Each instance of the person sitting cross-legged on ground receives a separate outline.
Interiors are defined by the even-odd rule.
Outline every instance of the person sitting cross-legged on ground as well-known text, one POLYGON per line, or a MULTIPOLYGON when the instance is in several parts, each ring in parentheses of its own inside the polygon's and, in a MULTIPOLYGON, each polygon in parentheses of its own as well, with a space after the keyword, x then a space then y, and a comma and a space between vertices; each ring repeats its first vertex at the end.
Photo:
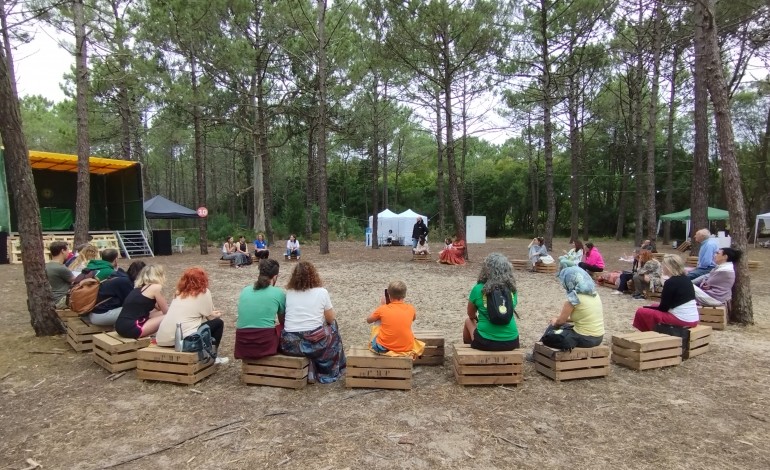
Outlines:
POLYGON ((425 345, 422 341, 416 340, 412 331, 412 324, 416 318, 416 311, 413 305, 404 302, 407 288, 405 283, 401 281, 392 281, 387 288, 388 298, 383 296, 379 307, 367 317, 366 321, 371 324, 379 321, 379 325, 372 326, 369 347, 374 353, 392 355, 409 355, 414 359, 422 355, 425 345))
POLYGON ((301 255, 300 248, 300 244, 295 235, 291 234, 286 244, 286 249, 285 258, 288 259, 295 256, 298 261, 301 255))
POLYGON ((255 255, 257 259, 267 259, 269 256, 268 242, 265 239, 264 234, 259 233, 254 241, 255 255))
POLYGON ((111 275, 104 281, 100 283, 95 306, 89 315, 89 320, 92 324, 102 326, 110 326, 114 325, 122 309, 125 300, 133 289, 136 278, 145 265, 144 261, 133 261, 126 272, 117 267, 118 250, 109 248, 102 251, 101 255, 103 260, 112 262, 115 269, 111 275))
POLYGON ((716 267, 716 263, 714 259, 715 254, 719 248, 716 238, 711 237, 711 232, 705 228, 697 231, 694 236, 695 241, 701 244, 698 253, 698 262, 696 268, 690 271, 687 276, 691 281, 703 275, 707 274, 716 267))
POLYGON ((51 257, 51 261, 47 262, 45 266, 45 271, 52 291, 55 308, 60 309, 67 309, 67 295, 71 287, 71 284, 74 279, 73 273, 63 264, 68 255, 69 251, 67 242, 61 241, 53 241, 49 247, 51 257))
POLYGON ((307 376, 310 382, 331 383, 339 379, 346 372, 346 358, 334 311, 328 291, 322 287, 321 280, 314 265, 306 261, 300 261, 294 268, 290 279, 287 285, 285 322, 280 345, 281 350, 285 355, 307 357, 312 362, 307 376))
POLYGON ((696 302, 701 305, 715 307, 723 305, 732 299, 732 289, 735 282, 735 278, 734 263, 740 261, 742 254, 740 250, 729 248, 721 248, 715 253, 715 257, 716 268, 708 274, 699 277, 693 280, 695 290, 696 302))
POLYGON ((602 255, 592 242, 585 243, 586 250, 584 260, 578 263, 579 267, 589 272, 603 272, 605 265, 602 255))
POLYGON ((225 242, 222 247, 222 260, 230 260, 233 265, 238 268, 246 264, 247 264, 246 255, 242 253, 238 252, 238 248, 234 242, 232 236, 228 236, 225 242))
POLYGON ((484 259, 476 284, 470 291, 467 306, 467 317, 464 322, 463 331, 463 342, 470 345, 473 349, 489 351, 510 351, 519 347, 519 333, 515 317, 511 318, 508 324, 494 324, 490 319, 487 307, 487 295, 491 293, 496 289, 507 289, 511 294, 511 307, 515 308, 518 298, 513 269, 508 259, 502 253, 492 253, 484 259))
POLYGON ((413 254, 418 255, 425 255, 430 254, 429 246, 428 245, 427 241, 424 236, 421 236, 415 248, 413 248, 413 254))
POLYGON ((664 283, 659 304, 641 307, 636 311, 632 325, 640 331, 653 331, 656 325, 661 323, 676 326, 689 327, 698 326, 699 316, 695 299, 695 291, 692 283, 685 274, 683 264, 679 256, 669 254, 664 256, 662 263, 662 274, 669 277, 664 283))
POLYGON ((464 265, 465 261, 464 257, 465 251, 465 242, 460 237, 456 235, 451 245, 443 250, 440 251, 438 262, 443 264, 456 265, 464 265))
POLYGON ((644 299, 644 291, 652 286, 653 292, 660 292, 663 285, 660 261, 652 257, 652 252, 643 249, 639 255, 640 267, 637 272, 633 274, 633 278, 634 289, 633 298, 638 299, 644 299))
POLYGON ((536 237, 529 243, 528 248, 528 256, 530 263, 530 271, 533 272, 535 271, 535 265, 542 260, 541 258, 548 256, 548 251, 544 241, 543 237, 536 237))
POLYGON ((280 267, 278 261, 271 259, 266 259, 259 262, 259 276, 253 285, 249 285, 243 288, 238 299, 238 317, 236 323, 235 343, 234 354, 236 359, 256 359, 277 354, 279 350, 279 345, 286 304, 286 295, 281 288, 275 287, 279 274, 280 267))
POLYGON ((168 309, 168 305, 163 295, 162 291, 165 280, 165 271, 161 265, 147 265, 142 269, 134 283, 134 289, 129 293, 124 302, 115 324, 115 331, 122 337, 136 339, 149 336, 156 332, 168 309))
POLYGON ((578 347, 585 348, 595 347, 602 343, 604 332, 603 306, 593 280, 587 272, 579 267, 574 266, 563 269, 559 274, 559 279, 566 292, 567 298, 558 316, 552 318, 541 340, 548 346, 555 347, 565 344, 570 348, 578 347), (551 343, 554 339, 548 335, 558 335, 557 341, 551 343))

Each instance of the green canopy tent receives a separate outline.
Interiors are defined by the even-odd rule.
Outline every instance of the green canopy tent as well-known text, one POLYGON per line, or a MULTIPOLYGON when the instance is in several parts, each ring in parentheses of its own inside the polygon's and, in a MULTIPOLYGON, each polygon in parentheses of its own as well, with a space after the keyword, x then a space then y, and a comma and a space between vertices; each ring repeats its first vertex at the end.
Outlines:
MULTIPOLYGON (((686 225, 686 237, 689 237, 690 231, 691 210, 687 209, 685 210, 660 216, 658 223, 658 234, 660 231, 660 226, 663 221, 683 221, 686 225)), ((707 210, 707 218, 709 221, 718 220, 729 220, 729 215, 728 211, 716 208, 708 207, 707 210)))

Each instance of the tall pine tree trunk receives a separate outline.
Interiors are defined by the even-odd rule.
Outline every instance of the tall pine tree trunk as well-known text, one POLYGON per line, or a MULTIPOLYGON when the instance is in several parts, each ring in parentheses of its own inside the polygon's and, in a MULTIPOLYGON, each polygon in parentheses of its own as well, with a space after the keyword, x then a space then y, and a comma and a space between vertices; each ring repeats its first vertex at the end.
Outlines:
MULTIPOLYGON (((664 213, 672 213, 674 209, 673 202, 674 142, 674 125, 676 118, 677 103, 676 102, 677 80, 680 56, 682 50, 680 46, 675 46, 673 52, 670 82, 669 111, 668 115, 667 136, 666 171, 665 190, 664 213)), ((664 244, 669 244, 671 237, 671 224, 669 220, 663 223, 664 229, 663 238, 664 244)))
POLYGON ((89 163, 90 149, 88 130, 88 89, 87 44, 84 5, 84 0, 75 0, 73 6, 74 21, 76 41, 75 48, 76 108, 76 118, 78 165, 74 245, 79 246, 88 242, 90 202, 90 167, 89 163))
MULTIPOLYGON (((707 89, 704 50, 702 25, 697 17, 697 13, 693 11, 694 37, 695 47, 693 72, 694 120, 694 147, 690 198, 691 218, 690 233, 685 234, 692 239, 691 254, 698 255, 699 245, 695 240, 693 236, 697 230, 708 227, 707 210, 709 202, 708 160, 709 156, 708 93, 707 89)), ((695 1, 696 9, 700 1, 695 1)))
MULTIPOLYGON (((189 57, 191 86, 193 101, 193 120, 194 142, 194 153, 196 172, 196 177, 197 199, 199 207, 206 206, 207 202, 206 189, 206 180, 205 161, 203 151, 201 123, 202 119, 200 106, 197 61, 195 54, 191 53, 189 57)), ((207 218, 201 217, 199 220, 199 237, 200 253, 204 255, 208 254, 207 225, 207 218)))
POLYGON ((551 77, 549 41, 548 12, 550 6, 547 0, 541 0, 540 11, 539 33, 541 37, 540 59, 542 63, 541 86, 543 94, 542 106, 543 110, 544 156, 545 162, 546 205, 547 212, 544 236, 544 241, 549 250, 553 250, 553 239, 555 230, 556 206, 554 182, 552 128, 551 113, 552 115, 551 77))
MULTIPOLYGON (((14 85, 15 79, 11 72, 12 56, 4 48, 0 53, 0 134, 5 148, 4 161, 8 184, 18 218, 17 224, 21 242, 23 273, 26 286, 27 304, 32 326, 37 336, 54 335, 64 333, 64 329, 54 309, 53 294, 45 272, 44 250, 39 206, 26 143, 24 137, 18 100, 14 85)), ((4 40, 7 38, 5 26, 5 10, 0 7, 4 40)))
POLYGON ((321 255, 329 253, 328 216, 327 157, 327 114, 326 103, 327 97, 326 82, 327 72, 326 67, 327 41, 325 31, 325 19, 327 7, 327 0, 318 0, 318 23, 317 27, 318 35, 318 76, 319 116, 317 140, 318 144, 318 193, 319 215, 319 249, 321 255))
MULTIPOLYGON (((715 0, 697 0, 695 8, 696 20, 700 27, 699 31, 703 37, 699 43, 704 60, 707 87, 713 104, 723 181, 730 219, 732 246, 747 253, 747 235, 746 210, 736 152, 730 105, 718 38, 715 11, 715 0)), ((747 256, 743 256, 736 267, 736 278, 733 291, 732 307, 730 311, 730 320, 745 325, 754 323, 750 281, 747 256)))
POLYGON ((651 85, 651 89, 648 113, 648 126, 646 155, 647 165, 646 171, 647 191, 646 205, 647 233, 646 238, 654 242, 657 237, 657 228, 655 171, 658 103, 660 72, 661 36, 660 32, 662 20, 662 14, 661 0, 656 0, 653 22, 652 34, 653 38, 652 67, 653 71, 651 85))

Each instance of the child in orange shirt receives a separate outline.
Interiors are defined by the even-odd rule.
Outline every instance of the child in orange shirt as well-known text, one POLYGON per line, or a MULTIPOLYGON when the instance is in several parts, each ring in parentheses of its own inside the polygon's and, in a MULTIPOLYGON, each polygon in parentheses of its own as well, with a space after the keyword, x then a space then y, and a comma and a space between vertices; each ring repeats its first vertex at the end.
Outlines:
POLYGON ((381 300, 381 305, 366 319, 367 323, 381 322, 379 326, 373 326, 370 347, 372 351, 380 354, 399 355, 411 355, 415 357, 421 355, 424 350, 424 343, 415 339, 411 326, 416 317, 416 311, 413 305, 404 302, 407 288, 403 281, 393 281, 389 285, 387 290, 389 301, 384 296, 381 300))

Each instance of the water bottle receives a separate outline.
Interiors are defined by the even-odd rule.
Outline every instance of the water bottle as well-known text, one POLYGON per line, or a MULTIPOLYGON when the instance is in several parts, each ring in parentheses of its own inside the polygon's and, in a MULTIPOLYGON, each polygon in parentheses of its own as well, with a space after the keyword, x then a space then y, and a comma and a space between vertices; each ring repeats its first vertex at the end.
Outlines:
POLYGON ((182 328, 182 324, 177 322, 175 333, 174 343, 175 351, 180 352, 183 350, 183 340, 184 338, 182 328))

